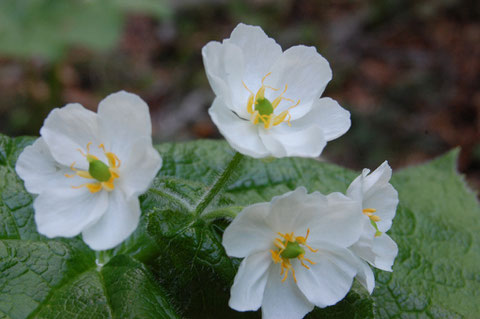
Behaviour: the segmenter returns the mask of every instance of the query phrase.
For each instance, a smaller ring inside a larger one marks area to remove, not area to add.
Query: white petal
[[[317,216],[317,206],[322,204],[320,199],[307,193],[306,187],[301,186],[294,190],[295,191],[288,192],[282,195],[273,197],[271,201],[271,208],[265,220],[269,227],[276,232],[285,233],[289,233],[306,225],[309,221]],[[296,234],[296,236],[301,236],[301,234]]]
[[[349,186],[346,192],[346,195],[351,198],[363,202],[363,194],[364,196],[363,189],[363,185],[365,177],[370,171],[369,169],[364,169],[361,174],[354,179]]]
[[[227,75],[225,69],[225,55],[224,46],[220,43],[215,41],[211,41],[206,45],[202,49],[202,53],[203,61],[207,77],[211,87],[217,97],[221,97],[225,100],[231,101],[230,93],[230,89],[227,85]]]
[[[44,191],[34,200],[35,219],[39,233],[51,238],[59,236],[66,237],[70,237],[78,235],[82,230],[96,222],[102,215],[106,211],[108,203],[107,194],[103,191],[93,194],[89,192],[87,188],[74,189],[70,188],[59,189],[57,188]]]
[[[162,164],[162,159],[157,150],[152,145],[151,139],[145,137],[128,146],[128,152],[124,151],[128,156],[122,163],[119,169],[120,176],[118,182],[128,199],[133,196],[137,196],[143,193],[147,190],[153,179],[156,175]]]
[[[274,157],[289,157],[293,156],[306,157],[315,157],[319,156],[326,145],[326,141],[323,135],[323,130],[320,126],[313,125],[306,127],[302,127],[288,126],[286,122],[271,128],[267,130],[262,127],[259,127],[259,131],[261,139],[266,147]]]
[[[398,246],[387,234],[383,234],[373,239],[373,244],[372,248],[373,252],[376,256],[373,264],[375,267],[387,271],[392,271],[392,267],[394,262],[394,260],[398,253]]]
[[[247,25],[241,23],[233,30],[229,39],[224,40],[224,44],[233,44],[239,47],[243,54],[244,67],[243,80],[250,89],[255,93],[261,87],[261,79],[269,72],[271,65],[282,55],[282,48],[276,43],[274,39],[268,37],[260,27]],[[237,61],[225,61],[229,63],[237,63]]]
[[[392,175],[392,170],[387,161],[385,161],[374,171],[366,176],[364,180],[363,190],[365,194],[372,190],[372,188],[378,187],[384,185],[388,183]]]
[[[319,98],[323,92],[327,84],[332,79],[332,72],[326,59],[319,54],[314,47],[310,47],[299,45],[290,48],[283,53],[270,68],[271,75],[265,83],[278,89],[282,90],[288,85],[287,91],[284,95],[285,98],[289,98],[297,102],[299,99],[301,103],[290,111],[293,119],[299,118],[309,112],[312,106],[313,102]],[[292,105],[292,102],[283,100],[278,107],[280,111]],[[267,98],[272,99],[278,95],[278,91],[274,93],[268,90]]]
[[[230,307],[238,311],[243,311],[256,310],[261,306],[264,292],[268,276],[268,270],[272,261],[271,254],[268,252],[260,252],[246,257],[242,262],[235,277],[233,286],[231,288],[231,296],[229,302]]]
[[[292,122],[292,126],[307,127],[305,126],[315,125],[319,126],[323,131],[323,135],[326,141],[330,141],[339,137],[346,133],[351,126],[350,113],[339,105],[336,101],[330,98],[322,98],[314,101],[311,111],[301,118]]]
[[[355,255],[371,264],[373,264],[375,260],[375,255],[372,250],[373,240],[374,240],[375,230],[367,217],[364,222],[362,234],[361,235],[357,242],[356,242],[349,248]]]
[[[141,138],[147,138],[151,139],[151,122],[148,105],[138,96],[124,91],[121,91],[108,96],[100,102],[98,109],[99,124],[102,142],[108,151],[115,153],[122,161],[129,155],[129,151],[125,146],[133,143]]]
[[[358,262],[354,255],[346,249],[329,245],[330,250],[322,249],[315,253],[310,253],[307,257],[317,264],[311,265],[309,270],[299,264],[299,260],[295,260],[296,278],[300,289],[310,302],[321,308],[332,305],[343,299],[350,289],[354,278],[357,272]]]
[[[398,193],[389,182],[392,174],[392,171],[386,160],[374,172],[370,173],[370,170],[366,169],[363,170],[361,175],[356,178],[350,185],[347,191],[347,196],[362,201],[362,209],[371,208],[376,209],[375,215],[380,216],[380,221],[376,223],[381,232],[386,232],[391,226],[396,210],[398,203]]]
[[[112,248],[116,246],[126,239],[137,227],[141,213],[138,198],[134,197],[127,201],[123,193],[118,190],[116,190],[109,193],[108,203],[108,207],[105,213],[100,220],[93,225],[83,230],[82,234],[85,243],[95,250],[104,250]]]
[[[373,272],[369,264],[360,259],[358,263],[359,267],[358,272],[356,277],[359,282],[366,288],[370,295],[372,293],[375,286],[375,280]]]
[[[76,167],[82,169],[88,169],[88,163],[78,150],[79,149],[85,152],[87,144],[91,142],[96,145],[100,144],[97,139],[99,135],[97,116],[94,112],[89,111],[79,104],[69,104],[62,108],[52,110],[46,119],[43,126],[40,131],[41,136],[43,137],[53,157],[58,162],[66,166],[70,166],[74,161]],[[92,154],[97,155],[98,151],[97,147],[92,147]]]
[[[219,98],[216,98],[208,111],[211,118],[221,133],[226,139],[232,147],[241,153],[256,158],[262,158],[270,155],[260,139],[258,132],[258,127],[254,125],[249,121],[241,119],[236,115],[227,107],[225,106]]]
[[[381,232],[385,232],[389,230],[392,224],[392,219],[394,218],[399,200],[398,199],[398,194],[391,184],[385,184],[381,187],[376,188],[374,192],[368,192],[364,198],[363,205],[364,208],[375,208],[376,210],[375,215],[379,216],[381,221],[377,222],[377,226]]]
[[[248,119],[249,115],[246,108],[248,99],[250,92],[243,86],[244,64],[244,56],[241,48],[233,44],[227,43],[221,44],[217,42],[211,42],[204,47],[202,51],[207,77],[217,97],[222,100],[225,105],[244,119]]]
[[[58,187],[59,188],[72,186],[72,180],[66,177],[65,174],[72,174],[73,172],[67,167],[56,162],[52,156],[44,140],[40,137],[31,145],[26,147],[20,155],[16,163],[16,173],[24,180],[26,189],[31,193],[38,194],[45,190]]]
[[[361,209],[360,202],[352,200],[339,192],[335,192],[326,196],[327,200],[327,205],[321,205],[318,209],[318,213],[321,218],[314,219],[310,224],[311,233],[309,237],[310,241],[319,241],[328,242],[340,247],[348,247],[357,241],[362,233],[363,227],[363,219],[364,215],[358,213]],[[311,194],[320,197],[320,193],[316,192]]]
[[[283,277],[280,273],[280,264],[272,264],[269,270],[269,274],[263,298],[262,309],[262,319],[299,319],[304,317],[309,312],[313,310],[314,306],[313,304],[309,302],[293,280],[293,276],[290,274],[285,282],[281,282]]]
[[[305,188],[301,187],[294,191],[272,199],[272,209],[267,218],[267,222],[271,228],[278,232],[287,233],[294,232],[296,236],[304,236],[309,228],[310,233],[307,243],[318,241],[325,242],[344,247],[348,247],[358,240],[363,229],[362,217],[365,215],[358,213],[360,209],[360,203],[352,200],[340,193],[333,193],[325,196],[318,192],[307,194]]]
[[[266,224],[265,219],[270,209],[270,203],[259,203],[247,207],[242,210],[233,221],[225,230],[222,243],[225,248],[227,255],[235,257],[244,257],[260,251],[267,251],[271,248],[276,237],[276,233]]]

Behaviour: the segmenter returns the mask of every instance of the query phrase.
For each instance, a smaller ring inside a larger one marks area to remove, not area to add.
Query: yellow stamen
[[[363,214],[364,214],[370,218],[373,222],[379,222],[381,220],[379,216],[373,214],[376,212],[376,209],[371,208],[367,208],[362,210]]]
[[[121,163],[120,159],[114,153],[110,152],[106,152],[104,144],[100,144],[98,147],[103,150],[104,154],[108,161],[109,165],[109,171],[111,176],[109,180],[105,182],[99,182],[94,178],[90,175],[89,171],[78,170],[75,166],[76,163],[74,162],[70,165],[70,169],[76,174],[65,174],[64,173],[65,177],[72,178],[78,176],[86,179],[95,180],[91,183],[86,183],[76,186],[72,186],[72,188],[77,189],[84,187],[86,187],[91,193],[95,193],[103,189],[108,191],[112,191],[115,187],[114,183],[115,179],[119,178],[119,173],[118,168],[120,167]],[[86,146],[87,153],[85,154],[81,149],[77,149],[82,155],[82,156],[86,157],[89,163],[94,160],[100,160],[95,156],[90,153],[90,147],[92,144],[92,142],[88,142]]]
[[[286,121],[289,126],[291,126],[291,116],[289,111],[300,104],[300,100],[295,104],[291,106],[286,110],[285,110],[278,115],[276,115],[272,112],[271,114],[265,114],[261,115],[256,109],[256,105],[259,105],[259,100],[265,99],[265,90],[270,89],[274,91],[278,91],[279,89],[269,86],[264,83],[266,79],[272,72],[268,72],[262,79],[261,82],[261,86],[255,95],[242,80],[242,83],[245,88],[250,94],[247,101],[247,112],[251,115],[250,118],[251,122],[255,125],[262,121],[265,129],[269,129],[274,126],[276,126]],[[278,97],[274,99],[271,105],[274,111],[276,109],[282,100],[288,101],[292,103],[295,103],[294,100],[288,98],[282,97],[286,92],[288,88],[288,84],[286,84],[284,90]]]
[[[291,263],[290,259],[298,258],[302,266],[303,266],[307,269],[310,269],[309,265],[306,264],[305,261],[310,263],[312,266],[316,263],[307,258],[305,258],[304,254],[304,250],[300,248],[303,253],[295,257],[295,252],[292,256],[292,251],[286,248],[292,244],[298,252],[299,246],[297,245],[302,245],[308,248],[313,252],[317,252],[318,250],[312,248],[306,244],[309,234],[309,230],[308,228],[305,237],[301,236],[295,237],[293,232],[284,234],[279,232],[277,233],[280,238],[276,238],[273,243],[279,250],[270,250],[274,263],[280,263],[281,269],[280,275],[283,276],[282,281],[283,283],[288,277],[288,273],[291,272],[293,277],[294,281],[297,282],[294,269]],[[289,256],[292,258],[288,258],[284,256]],[[282,256],[282,253],[287,254]],[[287,252],[283,252],[287,249]]]

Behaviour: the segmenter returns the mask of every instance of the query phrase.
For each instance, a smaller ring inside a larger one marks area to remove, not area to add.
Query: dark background
[[[324,94],[333,98],[352,113],[352,127],[346,135],[328,144],[323,155],[329,160],[354,169],[375,168],[387,158],[394,169],[425,161],[458,146],[462,147],[459,169],[467,175],[468,183],[478,190],[480,185],[480,1],[436,0],[279,1],[261,0],[240,1],[190,0],[165,2],[152,0],[69,0],[1,0],[0,5],[0,132],[11,136],[37,135],[44,119],[51,109],[73,101],[95,111],[99,101],[108,94],[123,89],[139,94],[150,106],[156,142],[190,140],[202,138],[221,138],[206,112],[214,96],[205,77],[200,50],[208,41],[225,39],[239,22],[259,25],[285,49],[296,44],[314,45],[331,64],[333,78]]]

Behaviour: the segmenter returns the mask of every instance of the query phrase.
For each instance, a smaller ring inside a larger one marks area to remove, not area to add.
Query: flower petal
[[[267,129],[260,127],[259,130],[260,137],[266,148],[270,151],[271,155],[278,158],[295,156],[304,157],[316,157],[320,155],[326,145],[326,141],[323,135],[323,130],[320,126],[313,125],[306,127],[299,127],[289,126],[285,123],[281,123],[280,125]]]
[[[271,248],[276,237],[276,233],[269,228],[265,221],[265,219],[270,210],[270,203],[259,203],[247,207],[242,210],[225,230],[223,236],[222,244],[225,248],[227,255],[235,257],[244,257],[260,251],[267,251]]]
[[[97,145],[102,142],[98,142],[99,132],[97,117],[95,113],[88,110],[79,104],[69,104],[62,108],[52,110],[46,119],[43,126],[40,131],[41,136],[43,137],[54,159],[58,162],[68,167],[75,161],[76,167],[82,169],[88,169],[88,162],[77,149],[84,151],[88,143],[91,142]],[[94,155],[100,154],[96,147],[91,149]]]
[[[304,317],[309,312],[313,310],[314,306],[305,296],[300,290],[294,281],[293,276],[289,275],[286,281],[282,282],[283,277],[280,273],[280,264],[272,264],[270,267],[266,286],[263,298],[262,309],[262,319],[299,319]]]
[[[263,144],[258,134],[258,127],[252,124],[250,121],[241,119],[223,104],[223,100],[216,98],[208,111],[211,118],[221,133],[226,139],[232,147],[241,153],[256,158],[268,157],[269,153]]]
[[[221,97],[225,100],[231,100],[230,95],[230,89],[227,85],[227,75],[225,71],[225,55],[224,46],[219,42],[215,41],[211,41],[206,45],[202,48],[202,56],[206,74],[211,87],[217,97]]]
[[[20,155],[16,163],[16,172],[25,181],[25,187],[30,193],[39,194],[46,189],[68,187],[73,184],[71,179],[65,177],[65,174],[71,174],[72,172],[69,168],[56,162],[52,156],[44,140],[40,137],[31,145],[26,147]]]
[[[101,101],[98,108],[99,123],[101,138],[107,150],[116,154],[122,160],[128,157],[130,151],[124,145],[130,145],[141,138],[146,138],[151,139],[151,122],[148,105],[137,95],[123,91],[111,94]]]
[[[224,40],[224,44],[232,44],[238,46],[241,50],[243,54],[244,67],[243,76],[243,80],[250,89],[255,92],[261,87],[261,78],[268,73],[272,64],[282,55],[282,49],[276,42],[274,39],[268,37],[260,27],[247,25],[241,23],[233,30],[229,39]],[[228,63],[237,63],[237,61],[224,61]]]
[[[231,289],[231,296],[229,302],[230,307],[238,311],[243,311],[256,310],[261,306],[264,292],[268,276],[268,270],[272,261],[271,254],[268,252],[259,252],[245,258],[242,262],[235,277],[234,283]]]
[[[127,238],[137,227],[141,213],[138,198],[134,197],[128,200],[126,199],[124,194],[120,190],[116,190],[109,193],[108,206],[105,213],[98,222],[83,230],[82,234],[85,243],[95,250],[106,250],[115,247]]]
[[[35,219],[39,233],[40,233],[50,238],[59,236],[66,237],[70,237],[78,235],[82,230],[98,221],[107,208],[108,204],[108,197],[106,192],[90,193],[87,188],[74,189],[70,188],[52,188],[42,192],[34,201]]]
[[[296,102],[300,99],[300,104],[296,107],[290,110],[293,120],[299,118],[309,112],[313,104],[322,94],[327,84],[332,79],[332,72],[326,59],[321,56],[317,51],[315,47],[310,47],[299,45],[287,49],[275,62],[269,70],[272,74],[265,83],[281,90],[288,84],[284,97],[289,98]],[[292,102],[283,100],[278,107],[280,111],[292,105]],[[269,91],[266,98],[272,99],[278,96],[278,92],[273,92]]]
[[[271,208],[265,220],[267,225],[276,232],[285,233],[289,233],[303,226],[309,221],[317,216],[317,206],[320,202],[317,198],[311,195],[307,194],[307,190],[305,187],[301,186],[290,192],[272,198],[271,203]]]
[[[301,118],[292,122],[292,127],[304,127],[312,125],[317,125],[322,129],[325,140],[330,141],[339,137],[346,133],[351,126],[350,113],[339,105],[336,101],[330,98],[322,98],[315,101],[310,112]]]
[[[329,249],[322,249],[315,253],[309,253],[308,258],[314,261],[315,265],[310,265],[310,269],[301,266],[297,258],[295,262],[296,275],[299,288],[309,301],[319,307],[323,308],[334,304],[343,299],[350,289],[358,267],[358,259],[347,249],[333,246],[329,244]]]
[[[374,238],[372,247],[373,253],[376,255],[373,265],[377,268],[387,271],[392,271],[392,267],[395,259],[398,253],[398,246],[387,234],[383,234],[378,237]]]
[[[395,215],[398,202],[398,193],[389,182],[392,174],[392,171],[386,160],[374,172],[370,173],[370,170],[366,169],[363,170],[361,175],[359,176],[352,182],[347,190],[347,196],[362,201],[362,208],[371,208],[376,209],[375,215],[380,216],[380,221],[376,223],[381,232],[385,232],[391,227],[392,221]]]
[[[373,272],[369,264],[364,261],[360,259],[359,258],[358,262],[359,267],[356,279],[366,288],[370,295],[372,293],[375,286],[375,280]]]
[[[325,196],[318,192],[307,194],[305,189],[301,187],[294,191],[272,199],[272,209],[267,218],[267,222],[271,228],[278,232],[287,233],[294,231],[296,236],[304,236],[309,228],[310,234],[308,239],[308,243],[315,241],[328,242],[341,247],[348,247],[354,243],[359,239],[362,229],[359,225],[363,225],[361,219],[363,215],[359,213],[360,207],[360,203],[352,200],[340,193],[333,193]]]
[[[242,118],[248,119],[249,115],[246,108],[249,95],[250,94],[244,86],[242,82],[244,71],[244,57],[241,48],[233,44],[226,43],[222,44],[216,42],[212,42],[203,47],[202,51],[207,77],[217,97],[223,101],[223,104]]]
[[[162,165],[162,159],[157,150],[152,145],[151,139],[145,137],[135,141],[132,145],[128,145],[127,149],[123,152],[129,156],[122,162],[122,164],[119,169],[120,173],[120,177],[118,181],[120,187],[124,192],[128,200],[133,196],[138,196],[146,191]]]

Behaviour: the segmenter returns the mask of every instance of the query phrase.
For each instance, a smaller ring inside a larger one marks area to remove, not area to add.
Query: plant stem
[[[196,216],[200,216],[201,214],[214,198],[224,186],[228,180],[243,158],[244,156],[237,151],[228,165],[223,172],[215,182],[209,191],[202,199],[196,208]]]

